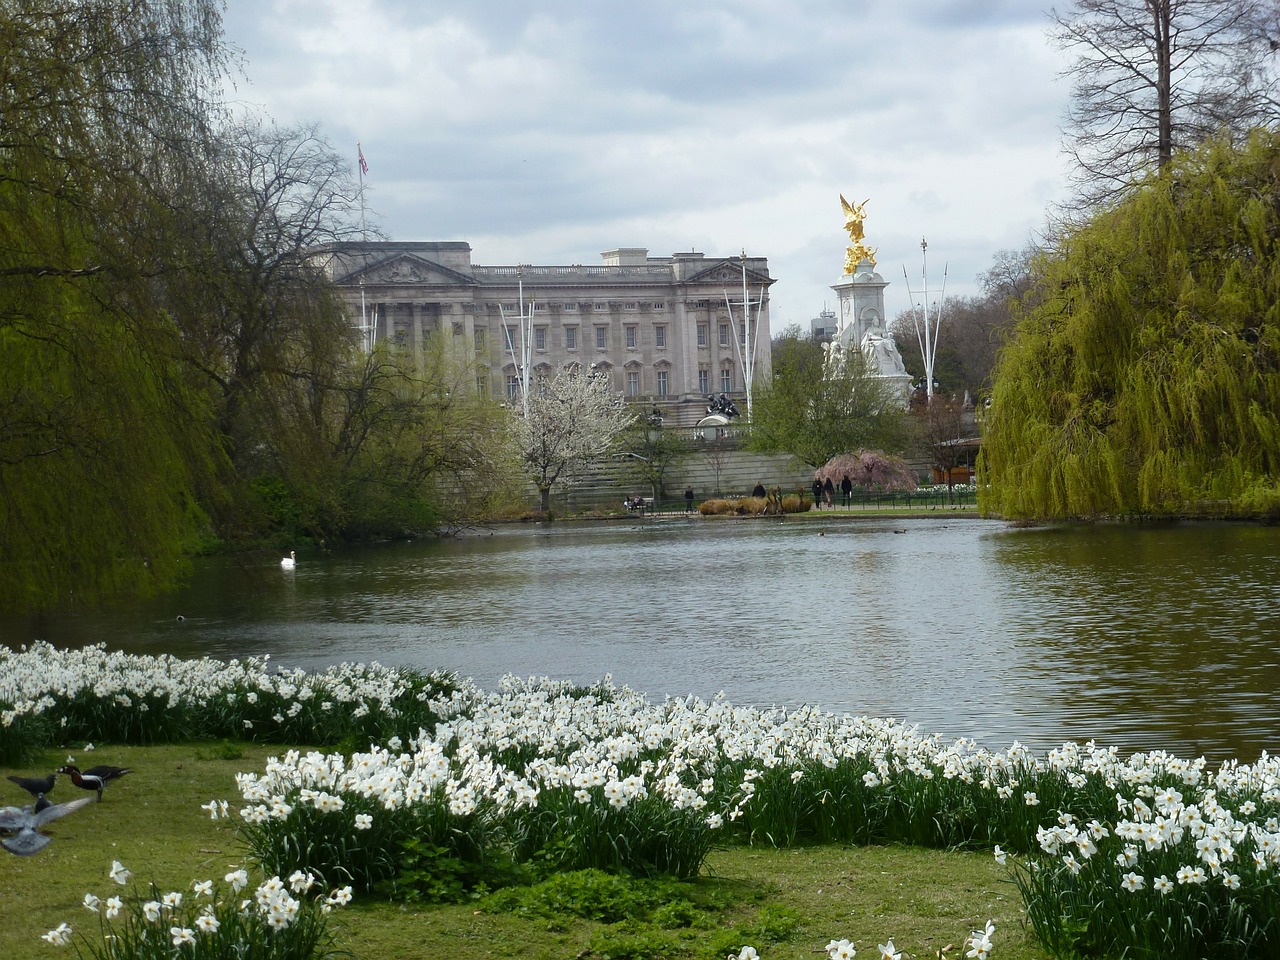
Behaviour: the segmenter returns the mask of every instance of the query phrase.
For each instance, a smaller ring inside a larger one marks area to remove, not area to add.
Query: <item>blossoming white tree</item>
[[[559,373],[541,384],[529,395],[527,413],[517,410],[515,434],[522,465],[540,493],[542,510],[549,510],[551,487],[560,480],[571,477],[605,454],[619,436],[634,420],[620,394],[610,390],[606,375],[574,368]]]

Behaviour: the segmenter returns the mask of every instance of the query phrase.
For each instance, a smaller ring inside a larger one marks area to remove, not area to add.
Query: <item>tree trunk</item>
[[[1174,41],[1172,35],[1171,20],[1172,16],[1170,0],[1156,0],[1152,4],[1154,52],[1157,62],[1156,94],[1157,118],[1157,167],[1162,170],[1171,162],[1173,154],[1172,83],[1172,48]]]

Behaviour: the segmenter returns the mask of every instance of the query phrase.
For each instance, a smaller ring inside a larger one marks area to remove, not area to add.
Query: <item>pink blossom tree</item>
[[[855,453],[836,455],[815,472],[817,479],[823,481],[829,478],[838,490],[843,478],[847,475],[853,485],[866,490],[907,491],[916,489],[918,481],[910,466],[902,459],[877,450],[861,450]]]

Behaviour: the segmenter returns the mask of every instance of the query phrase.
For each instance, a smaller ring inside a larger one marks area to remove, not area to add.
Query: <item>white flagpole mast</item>
[[[364,176],[367,165],[363,155],[361,143],[357,141],[359,197],[360,207],[360,226],[362,242],[365,246],[367,266],[367,236],[364,191]],[[360,281],[362,320],[361,328],[367,350],[371,351],[374,344],[374,327],[369,323],[365,297],[364,280],[363,274]]]
[[[932,322],[928,302],[927,257],[927,241],[922,237],[921,246],[922,251],[923,321],[913,316],[917,340],[925,368],[926,394],[927,403],[931,403],[933,396],[934,371],[942,317],[942,309],[945,302],[945,288],[948,266],[944,266],[944,277],[938,309],[939,313],[936,323]],[[918,308],[904,267],[904,278],[913,307],[913,315]]]
[[[735,350],[743,369],[747,411],[747,422],[751,422],[752,410],[754,365],[759,339],[758,321],[760,309],[763,303],[763,286],[757,301],[750,301],[747,283],[746,254],[744,249],[741,257],[742,281],[742,298],[745,345],[738,337],[734,322],[733,303],[725,290],[725,300],[729,314]],[[757,328],[754,340],[751,331],[751,308],[754,304],[757,308]]]
[[[528,418],[532,348],[534,302],[530,301],[529,309],[526,314],[523,296],[523,267],[518,267],[518,281],[519,325],[518,330],[520,354],[516,354],[516,338],[511,334],[505,309],[500,305],[503,318],[503,336],[510,356],[516,368],[524,416]]]

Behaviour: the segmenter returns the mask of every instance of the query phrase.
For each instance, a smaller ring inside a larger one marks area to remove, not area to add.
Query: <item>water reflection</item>
[[[103,641],[115,649],[226,657],[269,653],[280,662],[316,668],[343,659],[456,670],[490,687],[504,674],[547,675],[591,683],[606,674],[654,697],[724,692],[736,703],[820,706],[825,709],[899,717],[950,737],[970,736],[993,748],[1018,740],[1043,750],[1068,738],[1211,757],[1251,759],[1280,745],[1280,715],[1273,692],[1280,686],[1280,529],[1219,525],[1078,529],[1014,529],[996,522],[950,517],[944,520],[799,523],[685,521],[508,528],[444,543],[399,544],[323,558],[303,556],[296,571],[281,571],[275,558],[204,561],[188,590],[111,615],[0,624],[0,637],[10,646],[39,637],[64,646]]]

